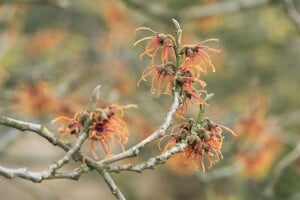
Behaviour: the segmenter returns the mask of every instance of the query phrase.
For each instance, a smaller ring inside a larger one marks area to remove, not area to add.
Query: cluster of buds
[[[61,125],[58,131],[61,135],[61,138],[68,134],[73,135],[77,138],[82,131],[86,131],[88,135],[87,139],[89,147],[94,158],[99,159],[96,153],[95,144],[93,143],[98,142],[103,150],[106,157],[110,155],[112,144],[116,143],[120,145],[124,152],[124,145],[128,140],[128,129],[126,123],[122,120],[123,114],[123,109],[137,106],[130,104],[125,106],[112,105],[104,108],[97,108],[93,111],[86,111],[75,113],[74,117],[72,118],[61,116],[53,120],[52,123],[60,121]],[[86,150],[86,155],[88,152]]]
[[[229,130],[234,136],[236,134],[225,126],[219,125],[215,123],[210,119],[206,118],[199,122],[195,121],[194,119],[190,118],[184,124],[178,125],[174,127],[171,140],[167,144],[164,149],[165,152],[177,144],[180,143],[186,142],[187,146],[184,152],[186,160],[185,161],[192,165],[196,169],[201,168],[204,173],[206,168],[205,161],[205,157],[209,164],[208,167],[209,168],[215,163],[224,157],[221,152],[224,137],[223,133],[223,129]]]

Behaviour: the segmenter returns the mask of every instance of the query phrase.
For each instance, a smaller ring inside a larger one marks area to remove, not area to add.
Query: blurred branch
[[[154,169],[154,166],[160,164],[164,164],[171,156],[175,154],[183,151],[187,146],[187,144],[177,144],[177,145],[173,147],[169,150],[165,152],[158,156],[151,158],[147,161],[143,163],[136,165],[129,164],[118,166],[110,166],[108,170],[110,172],[114,172],[118,173],[122,171],[129,171],[141,173],[143,170],[150,169]]]
[[[10,4],[45,4],[57,7],[64,8],[68,7],[70,5],[71,1],[69,0],[0,0],[0,4],[5,4],[3,3]]]
[[[208,182],[213,181],[217,179],[227,178],[235,175],[240,172],[244,169],[244,167],[243,163],[239,162],[236,162],[232,164],[224,167],[215,169],[212,171],[208,173],[197,173],[196,176],[200,181],[204,182]]]
[[[169,20],[171,15],[168,10],[168,9],[161,5],[162,4],[157,4],[153,2],[144,1],[136,0],[124,0],[125,3],[131,7],[136,10],[142,11],[142,12],[147,14],[147,15],[155,17],[166,20]]]
[[[182,19],[186,20],[198,18],[206,17],[214,15],[227,13],[238,12],[246,9],[255,8],[257,7],[266,5],[272,2],[272,0],[233,0],[229,1],[212,4],[210,4],[202,6],[192,6],[189,8],[185,9],[181,12],[179,14],[179,18]]]
[[[166,117],[164,122],[161,126],[160,128],[155,131],[149,136],[128,150],[121,153],[113,156],[107,159],[102,160],[97,163],[100,165],[107,164],[118,161],[119,160],[138,155],[139,151],[146,145],[151,142],[165,135],[167,129],[170,125],[173,117],[177,110],[179,105],[180,105],[179,96],[180,96],[178,92],[175,92],[174,95],[173,99],[173,103]]]
[[[293,4],[293,0],[283,0],[283,3],[285,7],[286,11],[287,14],[290,19],[295,25],[299,32],[300,32],[300,15],[296,8],[295,7],[294,2]]]
[[[298,144],[295,148],[282,159],[278,163],[275,167],[273,173],[272,179],[271,180],[267,186],[265,190],[265,195],[270,198],[274,197],[273,196],[273,190],[276,183],[277,183],[285,169],[289,166],[300,157],[300,144]]]
[[[135,9],[138,9],[150,16],[162,19],[169,20],[170,17],[174,17],[180,20],[188,20],[206,17],[220,14],[236,12],[242,11],[242,10],[254,8],[266,5],[272,2],[272,0],[234,0],[223,2],[205,5],[193,5],[188,8],[184,8],[174,16],[174,12],[171,12],[165,7],[160,4],[156,4],[153,2],[148,3],[148,2],[136,0],[124,0],[127,4]]]

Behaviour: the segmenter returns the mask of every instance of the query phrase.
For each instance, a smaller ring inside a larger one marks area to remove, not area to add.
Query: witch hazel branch
[[[111,172],[117,173],[125,171],[141,172],[147,169],[154,169],[155,165],[163,164],[176,154],[178,158],[192,166],[197,170],[205,171],[223,158],[222,151],[224,136],[223,131],[236,135],[231,129],[216,123],[205,115],[205,109],[208,105],[207,101],[212,95],[205,90],[206,83],[201,78],[210,71],[215,72],[215,68],[210,57],[210,53],[217,53],[221,51],[206,45],[210,42],[217,42],[217,39],[209,39],[192,44],[181,45],[182,31],[178,22],[172,18],[173,34],[160,33],[147,27],[136,28],[135,34],[140,34],[144,33],[148,35],[134,42],[134,46],[145,44],[145,49],[140,58],[150,57],[151,61],[144,70],[138,82],[138,86],[147,80],[151,80],[151,92],[158,97],[163,93],[172,96],[173,102],[160,127],[143,140],[131,147],[125,145],[130,138],[127,122],[123,119],[124,110],[138,107],[134,104],[120,106],[115,104],[104,107],[97,107],[97,103],[100,99],[100,90],[101,86],[97,86],[93,91],[90,98],[90,103],[87,109],[75,113],[73,117],[67,116],[60,116],[51,121],[60,125],[56,133],[51,131],[42,125],[18,120],[6,117],[0,117],[0,124],[22,131],[27,131],[35,133],[44,138],[50,143],[62,149],[66,152],[62,158],[53,163],[49,164],[48,168],[37,172],[30,171],[23,167],[16,169],[0,166],[0,175],[11,179],[16,177],[36,182],[52,179],[79,179],[82,174],[95,170],[101,175],[111,190],[112,194],[118,199],[127,199],[110,175]],[[143,162],[136,164],[131,163],[119,165],[114,162],[137,156],[147,144],[160,139],[169,138],[160,155],[154,156]],[[78,167],[66,172],[59,169],[68,164],[72,159],[78,163]],[[191,106],[196,112],[194,118],[186,118],[187,113]],[[111,151],[114,145],[120,146],[121,152],[113,155]],[[73,136],[73,141],[67,143],[65,137],[69,135]],[[175,117],[179,123],[175,125],[170,125]],[[104,153],[98,155],[98,148]]]

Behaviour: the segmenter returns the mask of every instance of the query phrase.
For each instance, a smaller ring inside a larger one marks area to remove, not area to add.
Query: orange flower
[[[197,78],[193,77],[191,72],[188,70],[181,70],[181,74],[176,80],[177,84],[181,85],[182,91],[184,95],[184,98],[177,112],[177,115],[180,116],[187,112],[189,105],[192,104],[196,106],[198,109],[201,104],[207,105],[206,104],[206,103],[202,97],[202,94],[207,94],[207,91],[203,89],[196,89],[193,85],[193,83],[197,83],[199,85],[203,88],[207,85],[205,82]]]
[[[83,117],[84,116],[82,112],[78,113],[75,113],[74,117],[72,118],[67,117],[63,116],[58,117],[53,120],[52,119],[52,123],[56,123],[56,122],[60,121],[61,125],[61,126],[58,130],[61,135],[60,138],[63,138],[64,136],[69,134],[74,135],[77,137],[79,133],[83,126],[82,124],[83,120],[82,116]]]
[[[88,131],[88,136],[87,138],[90,151],[91,150],[92,154],[95,159],[99,159],[95,151],[96,151],[94,142],[99,142],[100,145],[104,152],[105,156],[110,156],[111,146],[115,143],[119,144],[124,152],[124,145],[128,140],[128,136],[129,132],[126,123],[122,120],[123,114],[123,109],[134,107],[137,105],[128,104],[130,105],[124,106],[112,105],[108,107],[104,108],[99,108],[92,112],[86,111],[78,113],[72,118],[62,116],[57,118],[51,122],[54,123],[61,120],[61,126],[59,129],[59,133],[63,135],[60,136],[63,137],[68,134],[73,134],[76,136],[82,131]],[[84,127],[88,127],[88,130],[84,130]],[[116,112],[120,112],[119,116]]]
[[[245,117],[238,122],[236,126],[236,130],[238,130],[240,134],[239,141],[240,139],[239,146],[240,144],[239,150],[237,154],[237,160],[241,162],[244,166],[244,174],[252,178],[261,178],[267,175],[269,170],[274,162],[279,153],[282,148],[282,142],[273,133],[275,129],[273,129],[274,124],[272,124],[267,120],[265,115],[266,109],[260,106],[264,106],[265,105],[259,105],[258,107],[251,111],[250,115]]]
[[[145,27],[139,27],[141,28],[137,28],[135,32],[142,30],[145,30],[149,31],[154,34],[153,36],[149,36],[141,39],[135,42],[134,46],[146,40],[150,40],[146,45],[145,50],[140,56],[141,60],[142,59],[144,55],[149,55],[147,56],[152,57],[151,64],[152,66],[155,65],[155,58],[157,54],[161,51],[161,64],[166,64],[169,60],[169,55],[173,56],[175,59],[175,55],[173,49],[173,43],[170,35],[166,35],[162,33],[158,33],[149,28]]]
[[[12,105],[13,109],[20,110],[22,110],[22,113],[25,113],[33,115],[42,114],[46,114],[58,112],[62,105],[61,104],[56,96],[54,91],[50,88],[48,83],[41,81],[34,83],[23,83],[20,88],[18,88],[14,94]]]
[[[120,116],[115,115],[116,111],[123,109],[123,107],[117,106],[111,106],[104,109],[99,109],[94,112],[90,114],[90,119],[92,123],[89,128],[88,141],[91,151],[95,159],[99,159],[95,152],[94,141],[98,141],[102,148],[106,156],[110,156],[110,150],[113,143],[118,143],[121,147],[124,152],[125,149],[123,144],[127,143],[128,139],[128,133],[129,135],[128,129],[126,123],[122,120]]]
[[[206,117],[202,122],[198,123],[193,120],[188,120],[184,125],[178,126],[179,130],[174,133],[170,141],[169,141],[163,151],[167,151],[178,143],[186,141],[188,145],[184,152],[181,152],[186,156],[180,156],[177,158],[185,158],[185,162],[187,162],[194,167],[193,168],[197,170],[201,167],[202,171],[205,172],[206,168],[205,160],[207,160],[209,164],[208,167],[209,168],[223,158],[221,151],[224,137],[222,133],[223,129],[227,130],[234,135],[236,135],[234,132],[226,127],[216,124]]]
[[[146,81],[146,77],[153,75],[151,87],[151,91],[154,95],[155,92],[157,92],[157,96],[160,96],[162,85],[165,80],[166,80],[167,84],[164,94],[171,94],[171,89],[173,86],[173,78],[175,71],[174,66],[172,63],[169,63],[158,66],[149,66],[143,71],[141,79],[139,80],[137,85],[139,86],[141,81]]]
[[[207,68],[206,70],[207,63],[212,69],[215,73],[215,69],[213,65],[210,57],[207,51],[215,52],[219,53],[221,51],[220,50],[203,45],[201,44],[211,41],[218,41],[218,39],[207,39],[195,45],[187,45],[183,47],[182,52],[183,56],[185,57],[181,66],[182,70],[190,70],[194,73],[196,70],[196,77],[200,76],[200,72],[201,72],[207,73]]]

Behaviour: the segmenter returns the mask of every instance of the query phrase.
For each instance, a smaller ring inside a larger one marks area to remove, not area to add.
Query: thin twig
[[[113,195],[119,200],[126,200],[126,198],[125,197],[116,184],[107,171],[103,170],[98,170],[98,171],[102,176],[109,187]]]
[[[154,169],[155,164],[156,165],[163,164],[173,155],[177,153],[181,152],[186,148],[187,144],[183,143],[185,144],[178,144],[167,151],[158,156],[151,158],[147,161],[143,163],[136,165],[129,164],[118,166],[111,166],[107,169],[109,172],[113,172],[118,173],[124,171],[129,171],[141,173],[143,170],[150,169]]]
[[[63,166],[70,161],[70,160],[74,155],[76,153],[79,151],[81,146],[86,139],[87,137],[87,132],[83,132],[78,138],[76,141],[75,145],[62,157],[64,158],[62,158],[56,162],[50,165],[48,171],[47,169],[48,174],[52,174],[62,167]]]
[[[155,131],[149,136],[128,150],[121,153],[113,156],[109,158],[102,160],[98,162],[98,165],[109,164],[125,158],[136,156],[139,152],[141,148],[142,148],[149,143],[165,135],[167,129],[170,125],[173,117],[177,110],[180,103],[179,97],[179,93],[175,92],[174,95],[173,99],[173,103],[166,117],[164,122],[161,126],[160,128]]]
[[[86,170],[82,170],[84,169],[80,167],[75,169],[74,170],[62,173],[46,174],[45,175],[44,171],[39,172],[35,172],[29,171],[24,167],[25,168],[18,168],[16,169],[8,168],[1,166],[0,167],[0,174],[7,178],[12,179],[18,177],[24,179],[29,180],[33,182],[39,183],[43,181],[43,180],[58,179],[65,179],[78,180],[82,173],[86,172]]]

